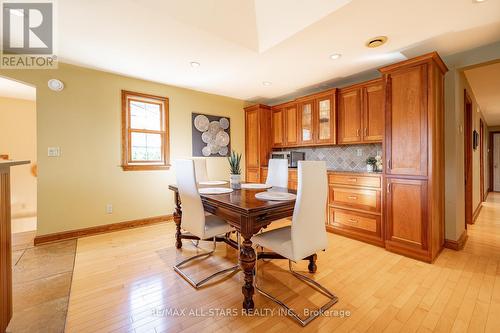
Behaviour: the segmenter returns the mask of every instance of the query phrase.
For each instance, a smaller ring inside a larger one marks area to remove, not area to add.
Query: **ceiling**
[[[476,100],[488,126],[496,126],[500,125],[500,62],[470,69],[465,71],[466,77],[473,91],[474,96]]]
[[[500,0],[489,0],[478,4],[470,0],[218,0],[105,0],[66,0],[57,2],[57,53],[61,61],[159,82],[252,101],[272,101],[288,94],[298,94],[312,88],[326,86],[331,82],[429,51],[437,50],[443,56],[473,48],[500,40]],[[370,37],[388,35],[388,43],[377,49],[366,48],[364,44]],[[331,53],[342,53],[341,59],[330,60]],[[194,60],[202,65],[194,69],[189,65]],[[263,86],[262,81],[272,82],[271,86]]]
[[[36,89],[33,87],[13,80],[0,77],[0,97],[4,97],[20,99],[29,100],[35,101],[36,97]]]

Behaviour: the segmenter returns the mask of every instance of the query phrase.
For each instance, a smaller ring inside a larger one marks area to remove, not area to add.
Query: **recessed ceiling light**
[[[477,3],[481,3],[487,1],[485,0],[473,0],[473,2]]]
[[[193,61],[191,62],[190,63],[191,67],[196,68],[200,66],[200,63],[198,62]]]
[[[335,60],[339,59],[342,55],[339,53],[334,53],[330,55],[330,59]]]
[[[272,84],[272,83],[268,81],[264,81],[261,83],[265,86],[271,86]]]
[[[370,48],[374,48],[379,47],[386,43],[388,38],[385,36],[376,36],[378,37],[371,38],[371,39],[367,41],[365,45]]]

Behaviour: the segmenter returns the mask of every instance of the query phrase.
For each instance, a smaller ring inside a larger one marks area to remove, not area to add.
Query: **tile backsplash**
[[[289,149],[296,151],[305,152],[305,160],[316,160],[325,161],[328,169],[332,169],[346,171],[366,171],[366,159],[369,157],[374,157],[382,154],[382,144],[378,143],[372,144],[348,145],[329,147],[317,147],[305,148]]]

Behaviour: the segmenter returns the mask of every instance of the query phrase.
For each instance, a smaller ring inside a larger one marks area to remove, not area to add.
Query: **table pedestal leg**
[[[315,273],[317,270],[316,259],[317,261],[317,256],[318,255],[314,254],[309,257],[309,262],[308,269],[310,273]]]
[[[176,225],[176,235],[175,233],[176,239],[176,248],[179,249],[182,247],[181,234],[181,221],[182,213],[180,197],[178,193],[179,192],[175,192],[175,201],[176,207],[173,215],[174,221]]]
[[[244,284],[242,288],[242,292],[244,297],[243,306],[244,310],[252,310],[254,307],[253,296],[254,292],[253,281],[253,274],[255,266],[256,259],[256,255],[254,250],[252,247],[252,243],[250,240],[251,236],[249,237],[243,236],[244,238],[240,251],[240,266],[243,271],[244,275]]]

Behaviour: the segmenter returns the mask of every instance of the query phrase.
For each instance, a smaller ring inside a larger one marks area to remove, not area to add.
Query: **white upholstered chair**
[[[284,227],[261,233],[252,237],[252,242],[258,246],[267,248],[289,260],[289,268],[291,273],[299,279],[308,283],[329,298],[328,302],[319,309],[325,311],[338,301],[338,297],[310,278],[292,270],[292,263],[303,259],[327,248],[328,242],[325,225],[328,184],[326,166],[324,162],[314,161],[298,161],[298,189],[291,226]],[[266,292],[258,286],[256,273],[255,286],[259,292],[287,309],[298,322],[305,326],[319,315],[319,311],[311,311],[312,315],[304,320],[285,304]]]
[[[216,276],[239,269],[238,265],[232,266],[217,272],[197,282],[193,280],[179,268],[192,260],[205,256],[209,256],[213,254],[216,248],[216,236],[224,236],[228,233],[235,230],[222,219],[214,215],[205,215],[203,205],[197,188],[195,172],[195,165],[193,160],[176,160],[175,165],[177,182],[182,208],[181,224],[183,229],[189,232],[201,240],[206,240],[213,239],[213,250],[209,252],[204,253],[193,256],[182,261],[174,266],[174,270],[190,283],[193,287],[198,288],[205,283]],[[238,235],[238,246],[239,244],[239,233]]]
[[[274,187],[278,187],[287,188],[288,186],[288,160],[284,159],[270,159],[268,166],[268,172],[266,182],[266,184]]]
[[[205,158],[193,158],[194,164],[196,179],[197,182],[202,182],[207,181],[209,180],[208,176],[206,160]]]

